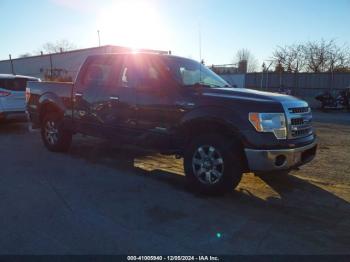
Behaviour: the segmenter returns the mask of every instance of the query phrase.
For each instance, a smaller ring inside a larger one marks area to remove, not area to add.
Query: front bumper
[[[248,164],[250,171],[255,172],[264,171],[264,172],[268,171],[285,170],[292,169],[307,163],[311,161],[315,157],[316,153],[317,145],[316,139],[314,142],[308,145],[302,147],[290,149],[266,150],[259,150],[246,148],[245,152]]]

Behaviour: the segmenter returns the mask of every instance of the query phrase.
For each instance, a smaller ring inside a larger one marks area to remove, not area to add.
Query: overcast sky
[[[202,40],[202,56],[208,64],[220,64],[231,63],[236,51],[241,48],[247,48],[253,53],[260,63],[271,56],[273,50],[276,46],[321,39],[336,39],[339,44],[350,43],[350,0],[222,0],[135,0],[121,1],[101,0],[97,1],[71,0],[0,0],[1,20],[0,60],[7,59],[10,53],[14,58],[22,54],[39,50],[43,43],[66,39],[74,44],[79,48],[98,46],[97,30],[100,30],[101,40],[102,45],[112,44],[126,46],[172,50],[174,54],[193,58],[199,60],[199,34]]]

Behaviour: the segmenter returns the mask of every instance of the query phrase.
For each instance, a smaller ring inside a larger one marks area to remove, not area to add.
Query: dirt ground
[[[209,197],[195,194],[185,189],[182,162],[171,156],[154,155],[136,151],[119,149],[105,141],[76,135],[71,150],[66,154],[49,153],[43,146],[38,131],[30,132],[26,123],[9,123],[0,125],[0,197],[1,215],[0,254],[206,254],[210,255],[221,254],[349,254],[350,240],[350,114],[326,114],[314,112],[315,125],[319,139],[319,148],[317,156],[313,161],[288,175],[269,174],[261,177],[246,173],[237,189],[224,197]]]
[[[290,174],[296,177],[299,177],[311,183],[341,195],[346,200],[350,202],[350,114],[337,113],[335,118],[337,123],[341,122],[345,124],[326,123],[333,121],[334,114],[329,113],[315,112],[313,117],[317,120],[314,124],[319,141],[317,156],[312,162],[302,167],[298,170],[292,171]],[[158,169],[183,175],[182,160],[176,160],[171,156],[167,156],[157,155],[157,157],[153,156],[148,156],[136,159],[135,165],[146,170],[151,170]],[[256,187],[261,191],[259,179],[252,174],[246,174],[240,184],[240,188],[249,189],[255,191]]]

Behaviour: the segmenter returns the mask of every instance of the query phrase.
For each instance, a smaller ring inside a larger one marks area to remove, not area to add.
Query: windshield
[[[174,77],[181,85],[186,86],[202,85],[206,87],[218,88],[231,87],[231,85],[229,84],[219,76],[202,64],[190,59],[181,58],[175,57],[168,57],[166,60],[167,65],[171,73]]]

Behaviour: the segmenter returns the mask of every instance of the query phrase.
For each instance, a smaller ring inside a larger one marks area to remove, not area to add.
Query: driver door
[[[169,148],[174,130],[180,119],[186,111],[179,105],[179,101],[183,101],[182,94],[179,90],[177,85],[172,79],[163,64],[160,56],[154,55],[144,55],[134,56],[130,55],[128,63],[130,67],[131,74],[134,78],[130,87],[133,88],[136,100],[135,104],[136,126],[143,138],[142,145],[154,148]]]

